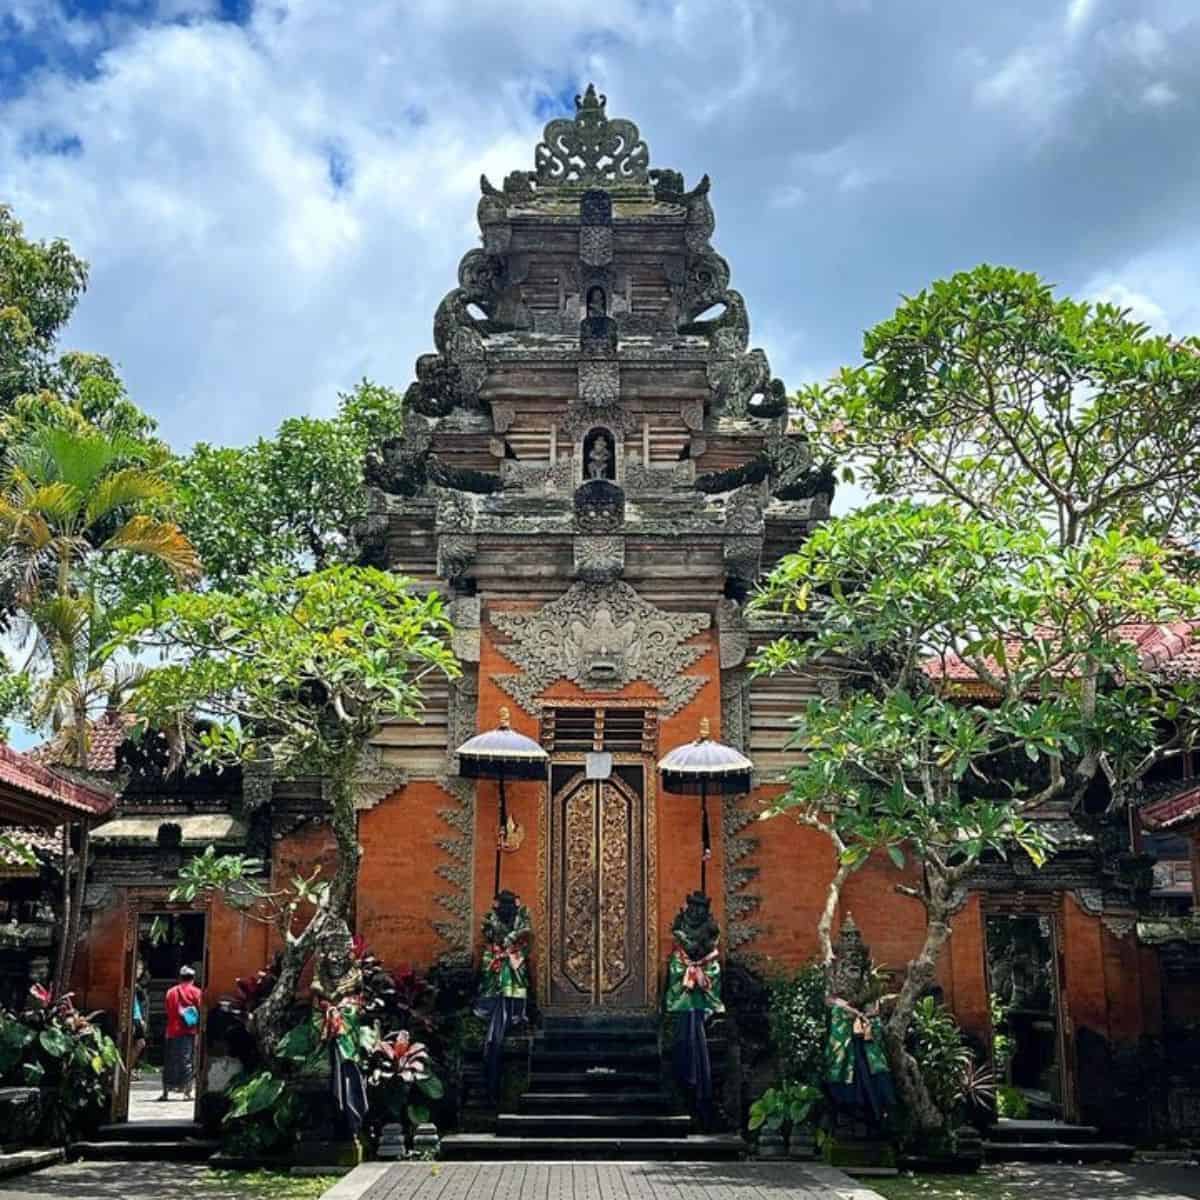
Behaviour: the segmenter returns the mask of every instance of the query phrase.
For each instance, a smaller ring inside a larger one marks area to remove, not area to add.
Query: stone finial
[[[590,82],[584,95],[575,97],[576,112],[574,118],[558,118],[545,125],[543,140],[536,148],[534,177],[539,188],[564,184],[600,188],[621,184],[644,185],[648,183],[648,150],[635,123],[624,119],[610,119],[606,112],[606,96],[597,92]]]

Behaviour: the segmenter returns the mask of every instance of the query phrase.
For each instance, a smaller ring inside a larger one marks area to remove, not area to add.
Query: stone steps
[[[578,1090],[557,1092],[527,1092],[518,1100],[521,1113],[558,1113],[562,1112],[599,1113],[615,1110],[624,1112],[659,1113],[670,1107],[672,1100],[668,1093],[658,1090],[635,1091],[625,1090],[599,1091]]]
[[[196,1162],[205,1161],[219,1149],[219,1142],[204,1137],[202,1127],[192,1119],[167,1119],[124,1122],[100,1126],[95,1138],[73,1143],[69,1150],[69,1158],[96,1160]]]
[[[603,1137],[514,1137],[489,1134],[457,1134],[445,1137],[441,1142],[442,1158],[457,1160],[504,1159],[558,1161],[617,1160],[636,1161],[728,1161],[737,1159],[744,1153],[745,1144],[739,1136],[730,1134],[712,1135],[689,1134],[685,1137],[659,1138]]]
[[[606,1070],[591,1072],[585,1070],[565,1071],[542,1071],[535,1068],[530,1077],[530,1087],[526,1095],[560,1092],[581,1093],[592,1093],[627,1091],[650,1091],[659,1089],[661,1078],[656,1062],[654,1071]]]
[[[214,1140],[200,1139],[150,1140],[122,1140],[114,1139],[80,1141],[72,1144],[68,1153],[71,1159],[124,1161],[204,1162],[220,1149],[220,1143]]]
[[[498,1116],[496,1132],[501,1137],[532,1138],[585,1138],[606,1137],[643,1139],[652,1138],[686,1138],[691,1128],[691,1118],[686,1114],[640,1113],[592,1113],[577,1110],[555,1113],[503,1113]]]
[[[1022,1120],[1002,1118],[988,1132],[982,1146],[985,1161],[1058,1162],[1082,1162],[1131,1161],[1135,1147],[1123,1143],[1101,1140],[1098,1127],[1047,1120]]]

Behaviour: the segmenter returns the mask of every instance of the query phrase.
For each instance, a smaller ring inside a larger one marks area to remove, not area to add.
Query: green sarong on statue
[[[695,1011],[722,1013],[726,1010],[721,997],[721,968],[716,946],[697,960],[691,959],[682,945],[677,941],[668,963],[668,977],[665,1001],[666,1011],[676,1013]]]
[[[531,922],[528,910],[522,906],[517,910],[513,924],[509,926],[494,912],[489,913],[483,924],[484,942],[479,998],[498,997],[524,1000],[527,996],[529,983],[528,950],[531,934]]]

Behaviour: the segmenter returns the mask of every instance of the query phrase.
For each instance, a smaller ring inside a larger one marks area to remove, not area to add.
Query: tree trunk
[[[331,821],[337,847],[337,861],[326,904],[314,914],[301,934],[293,940],[285,940],[277,982],[268,997],[253,1013],[253,1028],[260,1051],[269,1059],[278,1041],[291,1028],[291,1014],[302,975],[315,950],[318,937],[330,920],[345,920],[348,924],[355,897],[361,852],[357,837],[358,817],[352,800],[352,765],[341,769],[330,779],[334,794]]]
[[[61,856],[62,882],[61,900],[62,904],[60,935],[52,984],[55,994],[61,994],[64,989],[64,974],[68,941],[68,933],[67,926],[72,905],[70,871],[70,822],[62,825]]]
[[[80,934],[83,905],[89,861],[90,839],[90,826],[86,821],[80,823],[80,846],[77,864],[77,876],[64,935],[66,950],[63,971],[62,989],[69,991]]]
[[[946,881],[930,873],[927,865],[925,892],[927,919],[925,940],[917,957],[909,962],[903,984],[887,1021],[885,1037],[889,1060],[901,1101],[921,1130],[932,1131],[945,1127],[945,1116],[933,1102],[922,1078],[918,1063],[905,1047],[916,1003],[935,981],[937,963],[941,952],[951,933],[949,897],[952,889]]]

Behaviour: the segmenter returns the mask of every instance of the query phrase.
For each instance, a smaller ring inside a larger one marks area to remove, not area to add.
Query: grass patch
[[[221,1186],[250,1200],[316,1200],[337,1182],[340,1176],[330,1175],[307,1177],[294,1177],[285,1172],[259,1170],[247,1171],[225,1170],[213,1170],[211,1175]]]
[[[889,1178],[873,1178],[863,1181],[887,1200],[1030,1200],[1029,1180],[1022,1182],[984,1170],[974,1175],[962,1175],[904,1174]]]

